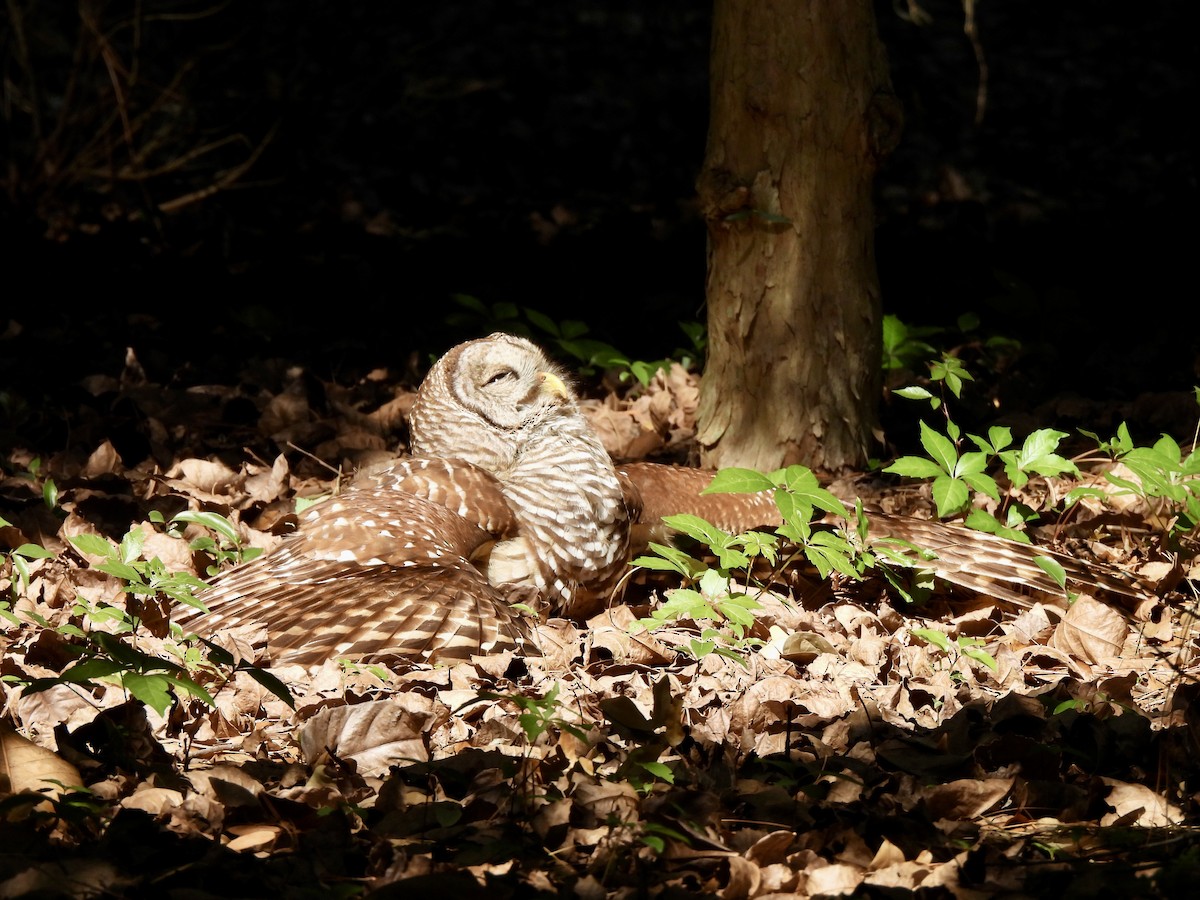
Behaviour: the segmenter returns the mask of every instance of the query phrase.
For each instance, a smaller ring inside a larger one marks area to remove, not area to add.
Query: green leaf
[[[134,527],[125,535],[120,544],[119,548],[120,560],[127,564],[134,562],[140,558],[144,544],[144,534],[140,528]]]
[[[197,698],[210,707],[215,707],[215,700],[205,689],[191,679],[186,677],[161,674],[162,678],[179,691]]]
[[[179,513],[172,518],[172,522],[188,522],[198,524],[217,533],[235,545],[240,543],[240,539],[233,525],[223,516],[211,512],[186,510]]]
[[[974,508],[968,514],[964,523],[969,528],[997,535],[1015,541],[1027,544],[1031,543],[1029,538],[1024,532],[1013,527],[1002,524],[992,516],[980,509]]]
[[[917,400],[926,400],[930,399],[934,396],[927,390],[918,386],[913,386],[895,390],[893,393],[906,399]]]
[[[961,477],[968,474],[976,474],[984,472],[988,462],[986,454],[981,452],[972,451],[961,454],[952,474],[957,477]]]
[[[635,566],[658,571],[681,571],[680,567],[673,562],[656,556],[640,556],[632,560],[631,564]],[[698,565],[700,561],[695,561]],[[682,574],[687,574],[687,572],[682,572]]]
[[[986,474],[978,473],[964,474],[962,478],[972,489],[985,495],[998,502],[1000,498],[999,488],[995,480]]]
[[[898,459],[882,471],[908,477],[923,479],[935,478],[949,473],[940,468],[935,462],[922,457],[906,456]]]
[[[664,524],[693,538],[714,549],[718,549],[726,544],[730,537],[728,533],[706,521],[702,518],[691,514],[680,514],[662,517]]]
[[[989,430],[989,440],[993,448],[997,451],[1003,450],[1012,444],[1011,428],[1005,426],[992,426]]]
[[[31,543],[25,543],[16,548],[13,553],[26,559],[43,559],[54,558],[54,554],[40,545]]]
[[[805,506],[811,506],[847,519],[849,514],[842,502],[827,490],[821,487],[812,471],[802,466],[792,466],[784,471],[785,479],[783,487]]]
[[[991,670],[995,671],[999,668],[996,660],[985,650],[980,647],[974,646],[961,647],[963,655],[979,662]]]
[[[144,674],[133,672],[125,672],[121,677],[122,686],[133,696],[141,702],[155,710],[160,716],[165,715],[172,703],[173,699],[169,689],[170,683],[162,673]]]
[[[581,337],[589,332],[589,327],[585,322],[578,320],[565,320],[559,325],[563,339],[572,340]]]
[[[661,363],[649,363],[641,361],[634,361],[630,366],[630,370],[638,380],[643,387],[648,386],[650,382],[658,371],[666,367]]]
[[[108,677],[123,671],[126,667],[121,663],[113,660],[100,658],[89,658],[79,662],[62,672],[60,677],[63,681],[76,684],[86,684],[95,679]]]
[[[559,326],[548,316],[538,311],[528,307],[523,308],[526,318],[536,327],[554,337],[562,337]]]
[[[752,469],[731,467],[718,470],[709,485],[700,494],[721,493],[755,493],[768,490],[774,490],[776,485],[767,475]]]
[[[68,537],[68,541],[78,550],[85,555],[116,558],[116,551],[112,544],[105,539],[97,535],[85,534],[81,534]]]
[[[778,554],[779,538],[775,535],[758,531],[750,531],[738,535],[736,539],[744,548],[746,553],[752,557],[763,557],[772,564],[776,562]]]
[[[1065,570],[1061,564],[1056,560],[1047,556],[1038,556],[1034,558],[1034,562],[1045,572],[1061,587],[1066,590],[1066,575]]]
[[[1057,704],[1053,710],[1053,715],[1059,715],[1065,712],[1072,711],[1082,712],[1086,710],[1086,702],[1080,699],[1071,698],[1063,701]]]
[[[805,549],[805,555],[825,578],[833,569],[854,580],[861,580],[861,574],[854,562],[855,550],[846,540],[836,533],[828,531],[817,531]]]
[[[709,599],[725,597],[730,593],[729,578],[718,571],[713,569],[708,569],[701,576],[697,584],[698,589],[703,597]]]
[[[661,836],[645,834],[640,836],[640,841],[657,854],[661,854],[665,849],[665,841]]]
[[[144,584],[141,574],[136,568],[113,560],[96,565],[97,570],[113,576],[131,585],[140,585]]]
[[[813,518],[813,510],[811,504],[806,502],[805,498],[787,490],[781,489],[775,493],[775,503],[785,523],[792,526],[806,525]]]
[[[921,639],[928,643],[933,645],[948,653],[950,646],[950,642],[948,637],[944,632],[933,629],[916,628],[909,631],[913,636]]]
[[[488,316],[488,310],[484,303],[476,297],[465,294],[452,294],[452,301],[464,308],[483,316]]]
[[[654,761],[643,761],[640,764],[646,771],[658,778],[668,783],[674,784],[674,776],[672,770],[666,765],[660,762]]]
[[[946,477],[935,479],[931,487],[931,491],[937,507],[939,517],[945,518],[953,515],[962,509],[969,501],[969,490],[963,481]]]
[[[921,435],[921,442],[929,456],[933,460],[948,474],[954,473],[957,461],[957,452],[952,442],[943,435],[935,431],[922,421],[920,425]]]
[[[1179,445],[1171,436],[1164,434],[1160,438],[1153,446],[1153,450],[1157,453],[1171,460],[1174,465],[1178,465],[1181,461],[1182,455],[1181,449]]]
[[[650,541],[649,546],[651,550],[667,563],[666,567],[654,557],[644,556],[634,560],[634,564],[657,570],[675,570],[689,578],[698,577],[707,567],[702,563],[679,549],[655,543]]]
[[[1050,429],[1040,429],[1027,436],[1018,455],[1018,467],[1024,472],[1036,472],[1048,477],[1068,472],[1073,474],[1079,472],[1074,463],[1062,457],[1055,452],[1062,440],[1068,436],[1066,433]]]
[[[717,603],[717,611],[729,622],[744,629],[751,629],[755,622],[754,611],[745,607],[734,601],[734,597],[730,597],[728,601]],[[757,603],[756,608],[760,608]]]
[[[271,673],[247,662],[242,662],[236,667],[236,671],[244,672],[277,697],[282,700],[290,707],[294,709],[295,705],[294,699],[286,685]],[[200,638],[200,642],[208,648],[209,652],[208,656],[210,661],[217,665],[229,668],[234,666],[233,656],[229,651],[215,644],[208,639]]]
[[[519,318],[519,307],[514,303],[502,301],[492,305],[491,309],[491,313],[497,320],[513,320]]]
[[[313,505],[328,497],[330,495],[323,494],[312,497],[296,497],[294,503],[294,511],[298,514],[304,511]]]

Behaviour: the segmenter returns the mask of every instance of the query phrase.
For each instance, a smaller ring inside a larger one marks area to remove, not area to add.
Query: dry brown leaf
[[[810,631],[804,631],[787,633],[777,626],[771,626],[772,644],[778,646],[779,655],[783,658],[801,665],[810,663],[823,653],[835,653],[834,647],[823,635]]]
[[[192,458],[181,460],[166,473],[166,478],[182,489],[193,488],[204,494],[214,498],[221,493],[227,492],[232,488],[241,484],[242,476],[221,462],[203,459]]]
[[[868,865],[868,869],[875,870],[904,863],[905,859],[903,851],[885,838],[880,845],[871,861]]]
[[[1023,641],[1029,643],[1041,643],[1049,637],[1053,624],[1044,606],[1040,603],[1036,603],[1028,609],[1023,610],[1010,621],[1003,625],[1004,630]]]
[[[805,891],[808,896],[836,896],[853,894],[862,882],[865,874],[861,867],[842,863],[809,867],[806,871],[807,883]]]
[[[379,433],[384,434],[396,433],[402,430],[407,424],[407,417],[416,395],[414,390],[397,389],[396,396],[384,403],[375,410],[368,414],[366,418]]]
[[[1160,794],[1143,785],[1127,783],[1103,776],[1100,780],[1110,788],[1105,801],[1114,811],[1101,817],[1100,823],[1103,827],[1118,824],[1127,826],[1136,825],[1143,827],[1165,827],[1183,824],[1185,817],[1183,811]]]
[[[616,821],[636,821],[638,817],[639,798],[635,789],[631,784],[620,782],[594,782],[576,777],[572,796],[580,809],[588,812],[593,818],[595,822],[602,823],[609,821],[611,816]]]
[[[717,894],[725,900],[745,900],[758,894],[761,883],[761,871],[758,865],[742,857],[736,856],[730,856],[727,861],[729,868],[729,877],[727,885]]]
[[[538,657],[529,659],[529,666],[548,672],[566,672],[580,653],[581,630],[568,620],[560,618],[553,618],[544,623],[534,626],[534,640],[538,653]]]
[[[121,807],[141,810],[155,816],[160,816],[179,806],[184,800],[183,794],[179,791],[162,787],[151,786],[148,782],[142,784],[132,795],[120,801]]]
[[[248,474],[242,486],[250,500],[267,504],[279,499],[289,486],[290,467],[285,456],[279,453],[269,470],[258,466],[248,467]]]
[[[0,721],[0,795],[24,792],[43,793],[51,797],[58,797],[63,791],[63,787],[53,782],[59,782],[68,788],[83,785],[83,779],[78,770],[55,753],[34,743],[20,734],[7,721]]]
[[[758,900],[799,900],[800,896],[797,892],[802,875],[786,863],[776,863],[762,867],[760,888],[761,893],[757,895]]]
[[[645,430],[628,411],[614,409],[609,405],[595,401],[585,401],[580,404],[582,410],[595,430],[606,450],[617,459],[634,458],[630,452],[630,448]]]
[[[783,862],[796,841],[796,836],[792,831],[780,830],[771,832],[760,838],[745,851],[745,857],[760,866]]]
[[[602,648],[610,653],[614,661],[624,663],[661,666],[674,661],[676,655],[652,633],[644,631],[632,635],[625,628],[634,621],[632,615],[614,614],[614,610],[609,610],[588,621],[587,638],[593,648]],[[626,619],[625,627],[619,624]]]
[[[1118,657],[1129,633],[1129,624],[1115,609],[1088,595],[1081,595],[1071,606],[1051,637],[1050,645],[1091,664],[1095,664]]]
[[[294,370],[288,374],[295,375],[282,392],[274,396],[267,402],[260,415],[259,428],[261,433],[272,436],[279,436],[296,427],[306,424],[316,418],[312,411],[308,401],[308,390],[301,372]]]
[[[211,768],[190,772],[188,777],[196,791],[228,809],[239,808],[257,808],[264,789],[262,784],[239,767],[228,765],[218,765]]]
[[[937,868],[928,863],[914,862],[903,862],[873,870],[864,877],[864,884],[887,889],[898,889],[908,891],[912,891],[925,884],[927,877],[933,868]],[[958,896],[968,896],[962,893]]]
[[[184,572],[196,575],[192,552],[187,541],[163,533],[157,530],[154,524],[147,521],[139,525],[144,536],[142,556],[148,560],[158,558],[170,572]]]
[[[31,694],[22,693],[15,704],[17,716],[31,735],[38,741],[51,742],[55,726],[62,725],[69,730],[73,730],[93,720],[97,714],[97,703],[91,698],[84,696],[76,689],[65,684],[53,686],[45,690]],[[121,692],[115,690],[107,693],[115,697]]]
[[[110,441],[105,440],[92,452],[80,473],[80,477],[89,479],[110,474],[118,474],[123,471],[123,463],[115,448]]]
[[[931,816],[935,819],[960,820],[972,820],[992,810],[1007,797],[1013,786],[1013,778],[970,778],[952,781],[945,784],[931,786],[924,789],[923,795]]]
[[[241,852],[248,851],[253,852],[268,851],[273,847],[278,839],[284,832],[279,826],[267,824],[256,824],[252,825],[235,825],[227,827],[227,831],[236,836],[225,845],[230,849]]]
[[[450,716],[449,708],[421,694],[405,692],[386,699],[349,706],[327,707],[306,722],[300,734],[300,744],[306,760],[313,763],[326,751],[334,753],[339,759],[355,759],[362,774],[387,772],[391,765],[425,761],[431,757],[426,735]]]

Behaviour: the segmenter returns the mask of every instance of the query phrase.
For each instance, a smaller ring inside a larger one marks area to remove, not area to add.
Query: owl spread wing
[[[1022,607],[1029,606],[1034,597],[1048,597],[1065,602],[1067,591],[1098,593],[1114,599],[1126,608],[1131,608],[1150,597],[1133,578],[1114,568],[1082,560],[1047,548],[1015,541],[965,527],[912,517],[871,513],[869,520],[871,539],[898,539],[935,554],[935,559],[921,563],[943,581],[985,596],[993,597]],[[1065,585],[1059,585],[1039,560],[1058,564],[1065,576]]]
[[[210,609],[209,615],[183,619],[185,627],[203,628],[205,633],[249,623],[265,623],[273,662],[309,665],[340,657],[374,660],[392,656],[437,661],[520,647],[528,637],[523,623],[470,559],[483,545],[512,535],[514,520],[493,476],[475,466],[456,460],[406,459],[351,484],[343,493],[313,505],[301,517],[299,527],[270,553],[220,575],[198,598]]]
[[[871,513],[868,517],[870,539],[899,541],[933,553],[934,559],[924,560],[909,552],[909,557],[945,582],[973,592],[1027,607],[1033,595],[1065,598],[1065,591],[1039,561],[1051,560],[1063,570],[1068,590],[1099,592],[1130,608],[1150,596],[1132,578],[1119,570],[1031,544],[1022,543],[957,525],[906,516]],[[638,532],[662,543],[666,531],[657,523],[662,516],[687,512],[701,517],[731,533],[778,526],[782,521],[771,492],[752,494],[701,494],[716,472],[638,462],[620,467],[641,497],[644,509]]]

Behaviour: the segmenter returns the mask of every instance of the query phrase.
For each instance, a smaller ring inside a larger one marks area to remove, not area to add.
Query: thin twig
[[[158,208],[161,212],[168,213],[174,212],[186,206],[200,201],[229,187],[242,177],[253,165],[264,151],[277,132],[279,125],[276,123],[251,154],[241,165],[229,170],[215,183],[193,192],[159,204]]]

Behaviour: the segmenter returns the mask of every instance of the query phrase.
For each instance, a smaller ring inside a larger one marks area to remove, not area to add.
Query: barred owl
[[[512,610],[518,600],[545,614],[584,618],[603,607],[626,568],[634,545],[667,514],[692,512],[731,532],[780,523],[772,495],[701,494],[712,472],[643,462],[616,467],[579,408],[565,372],[528,340],[500,333],[454,347],[434,364],[419,389],[410,414],[411,456],[354,480],[341,494],[308,508],[296,529],[271,552],[219,576],[199,596],[212,612],[183,622],[206,632],[250,622],[265,622],[273,661],[315,665],[332,658],[442,660],[530,645],[527,621]],[[1020,599],[1028,589],[1058,590],[1033,559],[1046,551],[953,526],[896,516],[871,516],[874,535],[905,538],[939,553],[930,565],[944,580],[1004,598]],[[1134,592],[1115,572],[1107,576],[1064,556],[1055,556],[1071,578],[1131,596]]]

